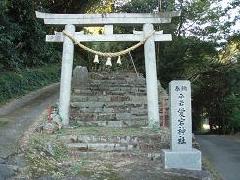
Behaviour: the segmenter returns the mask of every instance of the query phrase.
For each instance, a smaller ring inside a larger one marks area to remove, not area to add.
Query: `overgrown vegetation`
[[[60,66],[56,64],[52,64],[54,65],[46,66],[41,68],[29,69],[23,70],[19,72],[7,72],[1,73],[0,80],[0,103],[3,103],[10,99],[23,95],[30,91],[38,89],[51,83],[58,82],[60,77]]]
[[[48,64],[53,63],[59,62],[60,58],[59,57],[58,51],[56,51],[52,44],[48,44],[45,42],[46,28],[35,18],[35,14],[34,10],[37,8],[35,5],[34,1],[28,0],[3,0],[0,4],[0,9],[1,13],[0,20],[0,68],[1,72],[6,71],[21,71],[21,69],[36,67]]]
[[[60,162],[61,162],[68,157],[67,153],[67,149],[65,145],[63,143],[54,141],[56,142],[49,141],[49,139],[45,139],[44,137],[35,136],[31,138],[31,139],[27,150],[25,156],[28,164],[27,169],[27,174],[32,177],[37,177],[47,175],[51,175],[57,178],[58,178],[64,175],[63,168],[64,167],[60,166]]]

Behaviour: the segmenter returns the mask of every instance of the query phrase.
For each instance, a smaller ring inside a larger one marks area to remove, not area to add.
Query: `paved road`
[[[225,180],[240,180],[240,137],[227,136],[207,135],[201,135],[196,137],[198,142],[200,143],[201,148],[203,155],[207,157],[212,163],[223,178]]]
[[[17,103],[10,103],[10,107],[5,108],[1,108],[0,117],[0,158],[5,158],[12,154],[16,153],[18,146],[18,142],[25,130],[32,124],[34,119],[35,119],[51,104],[55,102],[58,97],[58,85],[54,85],[43,89],[43,91],[38,91],[29,97],[30,101],[26,102],[24,98]]]

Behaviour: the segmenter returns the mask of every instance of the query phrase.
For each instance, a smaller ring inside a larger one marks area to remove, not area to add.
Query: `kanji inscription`
[[[190,137],[191,137],[192,130],[191,123],[191,90],[190,83],[189,81],[185,81],[179,80],[181,81],[172,81],[170,84],[170,95],[171,113],[170,115],[172,120],[171,124],[172,138],[172,148],[179,149],[187,149],[191,147],[192,141]]]

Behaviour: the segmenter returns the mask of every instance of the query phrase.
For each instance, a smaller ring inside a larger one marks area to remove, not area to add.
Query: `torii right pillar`
[[[159,106],[158,101],[158,92],[157,77],[156,58],[155,47],[155,43],[154,36],[150,36],[152,37],[148,38],[144,45],[145,63],[146,76],[147,94],[148,114],[148,124],[149,128],[160,128]],[[153,33],[154,29],[154,28],[153,24],[144,24],[143,28],[144,36],[147,37]]]

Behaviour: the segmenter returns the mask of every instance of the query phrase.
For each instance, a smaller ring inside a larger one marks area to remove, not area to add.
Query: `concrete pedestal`
[[[166,150],[162,150],[163,156],[163,160],[164,168],[168,169],[171,168],[183,169],[194,170],[200,170],[202,169],[201,157],[201,151],[198,150],[193,148],[191,151],[173,151],[165,149]]]

